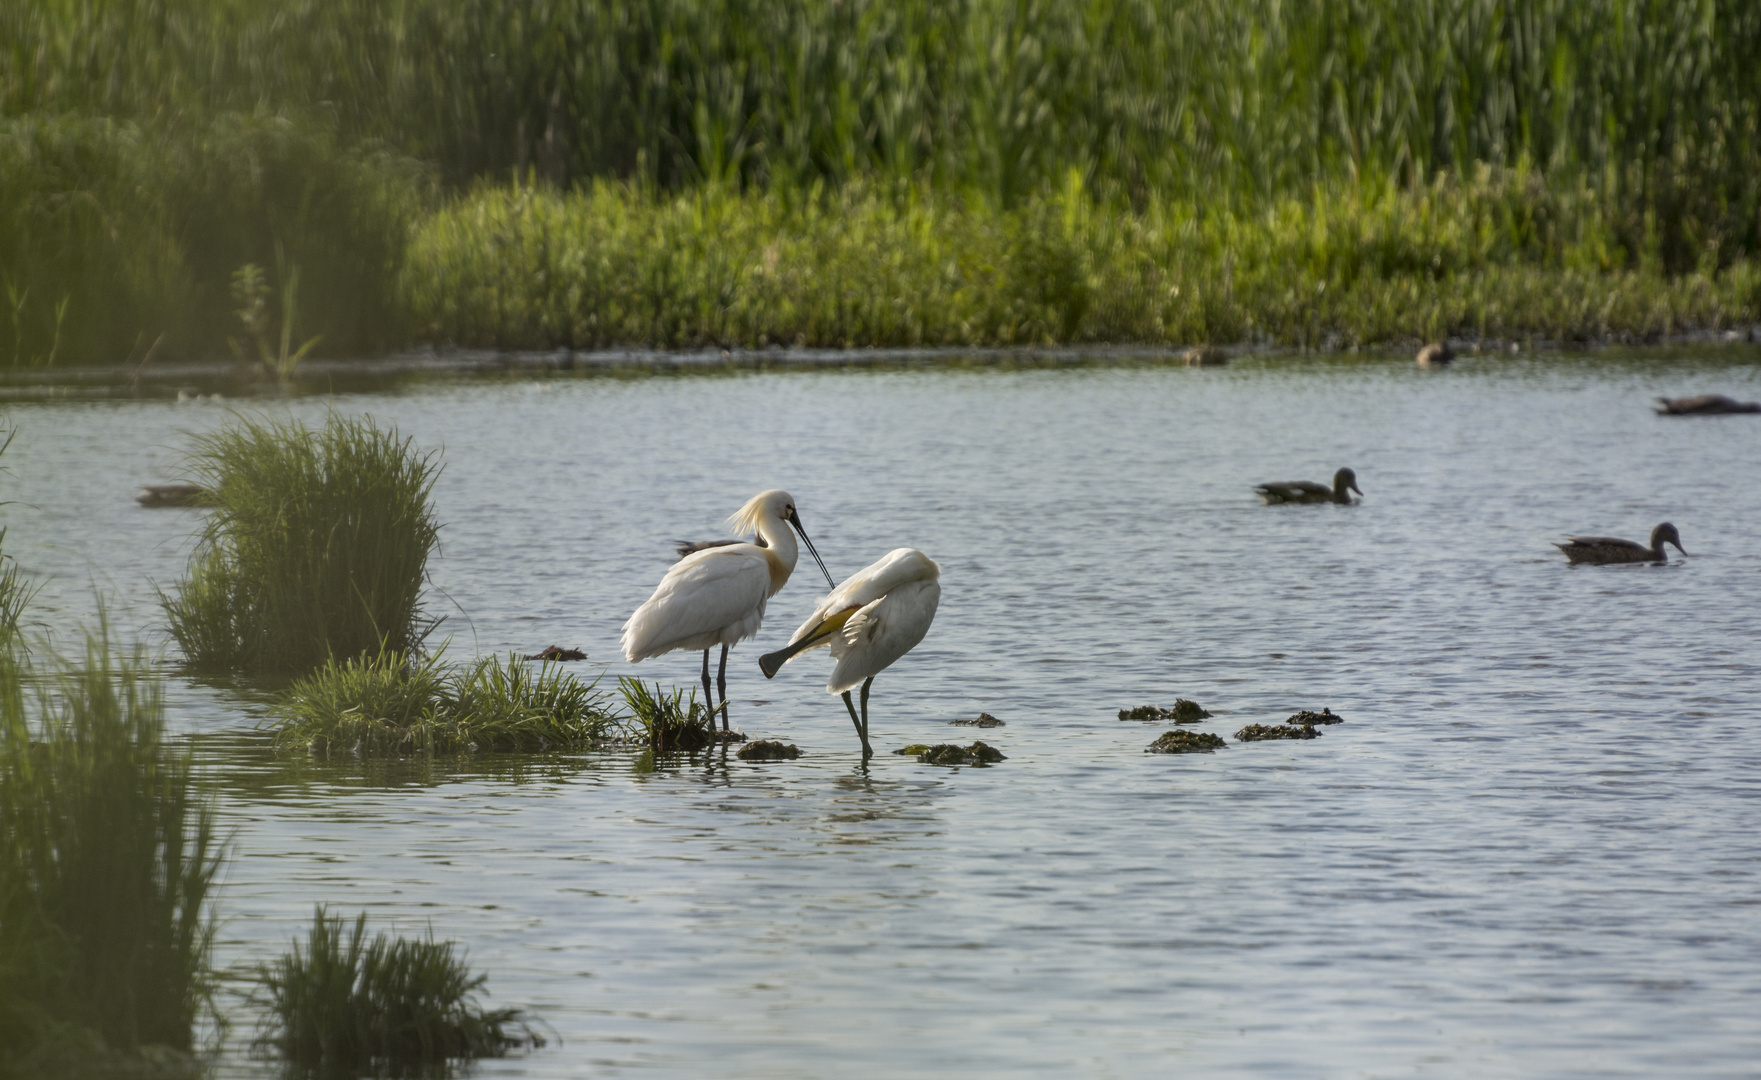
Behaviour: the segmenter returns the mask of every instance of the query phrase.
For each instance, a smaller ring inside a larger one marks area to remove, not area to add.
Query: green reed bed
[[[1713,237],[1755,248],[1761,138],[1761,10],[1745,0],[1709,0],[1689,6],[1634,0],[1088,0],[1061,4],[990,0],[562,0],[514,6],[494,0],[420,0],[368,6],[327,0],[160,0],[150,6],[40,0],[0,8],[0,114],[213,115],[262,109],[327,118],[346,141],[381,140],[440,167],[454,183],[530,170],[557,184],[615,175],[675,189],[711,181],[791,187],[878,177],[927,179],[942,190],[976,190],[1007,205],[1058,184],[1073,165],[1112,195],[1258,200],[1333,180],[1423,182],[1441,170],[1529,162],[1581,175],[1694,250]]]
[[[296,940],[290,953],[261,968],[258,976],[269,1010],[262,1042],[297,1066],[399,1072],[406,1067],[458,1059],[500,1056],[514,1050],[544,1044],[523,1012],[516,1009],[485,1010],[475,1003],[487,976],[473,975],[454,942],[434,942],[431,931],[422,939],[391,937],[383,932],[368,940],[365,912],[346,930],[343,918],[329,915],[319,906],[304,949]]]
[[[429,199],[424,167],[375,146],[343,145],[324,124],[259,114],[136,120],[58,115],[6,116],[0,111],[0,368],[100,362],[114,364],[229,357],[228,337],[239,333],[232,286],[235,273],[248,265],[263,266],[267,285],[279,298],[297,281],[298,314],[275,309],[266,336],[322,337],[321,348],[358,354],[405,340],[391,287],[412,221]],[[0,26],[35,5],[6,6]]]
[[[393,430],[382,430],[370,419],[333,416],[317,431],[295,422],[277,423],[240,420],[200,439],[190,467],[212,508],[187,575],[173,593],[160,598],[190,668],[202,671],[288,674],[314,670],[331,658],[409,651],[432,629],[420,606],[428,557],[437,545],[438,528],[429,499],[439,464]]]
[[[1194,203],[1152,200],[1142,212],[1094,200],[1075,172],[1059,190],[1012,209],[910,185],[880,188],[857,184],[813,196],[738,194],[714,188],[671,197],[628,185],[602,183],[568,194],[530,187],[478,189],[427,219],[416,233],[403,274],[405,302],[428,340],[508,348],[731,345],[942,346],[1134,341],[1168,343],[1252,340],[1311,346],[1439,337],[1606,339],[1715,328],[1761,320],[1761,268],[1747,260],[1680,273],[1667,272],[1654,246],[1629,252],[1619,240],[1604,202],[1592,190],[1551,188],[1532,172],[1480,168],[1464,181],[1445,176],[1422,188],[1326,188],[1238,213]]]
[[[537,5],[468,0],[362,5],[329,0],[159,0],[149,5],[43,0],[0,8],[0,365],[231,356],[233,274],[261,266],[270,295],[299,294],[297,326],[264,327],[261,335],[342,356],[409,344],[1007,344],[1044,341],[1383,340],[1449,331],[1560,336],[1645,335],[1754,315],[1751,265],[1761,251],[1761,6],[1741,0],[1682,5],[1636,0],[1087,0],[1063,4],[986,0],[557,0]],[[1575,254],[1562,260],[1522,244],[1511,259],[1457,266],[1425,246],[1351,270],[1375,226],[1442,203],[1448,219],[1477,220],[1471,193],[1484,169],[1542,189],[1517,199],[1558,204]],[[474,186],[533,177],[554,194],[532,199]],[[438,210],[440,186],[473,194]],[[539,219],[562,229],[547,247]]]
[[[617,725],[607,695],[565,673],[559,664],[487,657],[459,668],[446,668],[438,656],[417,659],[390,651],[326,663],[321,669],[294,682],[274,703],[272,724],[278,746],[307,748],[315,753],[354,753],[362,756],[449,753],[469,751],[536,751],[588,745],[607,737]]]
[[[59,1075],[78,1062],[153,1046],[189,1051],[193,1024],[209,995],[207,963],[212,931],[211,896],[223,857],[213,813],[194,778],[189,754],[165,744],[160,690],[142,651],[120,652],[101,636],[88,639],[83,660],[31,672],[15,650],[0,650],[0,1074]]]

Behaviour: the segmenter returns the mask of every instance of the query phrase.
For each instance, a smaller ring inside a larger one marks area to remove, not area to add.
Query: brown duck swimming
[[[1676,527],[1666,522],[1659,525],[1652,531],[1649,548],[1631,540],[1607,537],[1572,536],[1566,543],[1556,544],[1566,555],[1570,563],[1612,564],[1666,561],[1664,543],[1672,544],[1685,556]]]
[[[1354,471],[1349,468],[1341,468],[1336,472],[1332,487],[1309,481],[1281,482],[1258,485],[1255,489],[1266,505],[1293,503],[1321,503],[1330,502],[1348,505],[1353,501],[1347,491],[1355,491],[1360,496],[1364,493],[1358,488]]]
[[[1718,394],[1706,394],[1684,398],[1656,398],[1663,406],[1655,410],[1660,415],[1711,415],[1753,413],[1761,413],[1761,402],[1739,402],[1727,396]]]
[[[182,483],[143,485],[142,493],[135,497],[142,506],[150,508],[171,507],[187,507],[201,505],[205,494],[202,488],[194,484]]]
[[[1416,365],[1425,368],[1439,368],[1448,366],[1456,357],[1455,353],[1446,342],[1432,342],[1420,349],[1416,356]]]

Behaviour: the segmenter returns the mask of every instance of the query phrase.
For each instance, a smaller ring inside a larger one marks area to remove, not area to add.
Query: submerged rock
[[[1005,722],[987,713],[981,712],[976,719],[958,719],[948,722],[954,726],[970,726],[982,728],[991,728],[1005,726]]]
[[[524,655],[523,659],[530,661],[536,660],[543,661],[582,661],[587,659],[586,653],[578,649],[571,648],[565,649],[556,645],[552,645],[535,654]]]
[[[1167,731],[1146,749],[1146,753],[1172,754],[1187,753],[1210,753],[1217,749],[1226,748],[1227,744],[1223,739],[1215,734],[1177,730]]]
[[[737,753],[738,759],[752,761],[768,761],[793,760],[801,756],[801,752],[795,745],[769,740],[759,740],[743,746]]]
[[[1315,739],[1322,733],[1316,731],[1313,726],[1307,725],[1298,726],[1290,724],[1272,725],[1251,724],[1236,732],[1234,737],[1240,742],[1263,741],[1282,739]]]
[[[940,744],[924,748],[917,756],[918,762],[939,765],[982,765],[1007,760],[999,751],[981,741],[976,741],[969,747],[962,747],[956,744]]]
[[[1211,717],[1211,713],[1192,700],[1186,699],[1176,699],[1174,707],[1170,709],[1149,705],[1119,711],[1118,716],[1119,720],[1136,720],[1185,724]]]
[[[1326,725],[1344,723],[1342,717],[1332,713],[1328,707],[1324,707],[1320,713],[1304,710],[1292,715],[1284,722],[1288,725]]]

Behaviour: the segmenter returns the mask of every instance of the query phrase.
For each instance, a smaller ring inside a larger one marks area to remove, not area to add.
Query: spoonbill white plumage
[[[782,664],[803,652],[827,645],[836,663],[827,684],[827,692],[841,695],[862,743],[864,759],[873,755],[868,736],[868,700],[874,677],[922,641],[933,619],[940,596],[939,566],[918,550],[900,547],[851,577],[825,597],[791,638],[790,646],[759,658],[766,678],[773,677]],[[860,718],[849,691],[861,683]]]
[[[723,731],[728,728],[726,674],[728,652],[733,644],[758,632],[767,600],[787,583],[799,555],[794,533],[798,532],[831,585],[831,577],[803,528],[791,495],[775,488],[753,496],[727,522],[738,533],[755,533],[761,542],[720,543],[688,551],[665,575],[651,597],[632,614],[623,627],[621,643],[626,659],[632,663],[678,649],[703,650],[702,678],[706,700],[710,702],[709,650],[722,645],[718,680]]]

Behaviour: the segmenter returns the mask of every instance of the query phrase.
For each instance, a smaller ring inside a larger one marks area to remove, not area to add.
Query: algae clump
[[[1212,717],[1211,713],[1191,699],[1177,698],[1172,709],[1149,705],[1119,711],[1118,716],[1119,720],[1136,720],[1185,724]]]
[[[1210,753],[1217,749],[1226,748],[1227,744],[1221,737],[1209,733],[1191,732],[1180,730],[1171,730],[1163,734],[1144,751],[1148,753],[1172,754],[1189,753]]]
[[[976,741],[969,747],[963,747],[956,744],[940,744],[923,748],[917,757],[918,762],[939,765],[984,765],[1005,760],[1005,756],[998,750],[981,741]]]
[[[1005,726],[1005,722],[985,712],[981,712],[976,719],[958,719],[948,722],[954,726],[970,726],[984,728],[989,728]]]
[[[738,759],[752,761],[768,761],[793,760],[801,756],[801,752],[795,745],[769,740],[759,740],[743,746],[737,753]]]
[[[1310,725],[1271,725],[1251,724],[1235,733],[1235,738],[1241,742],[1264,741],[1284,739],[1315,739],[1321,734]]]

